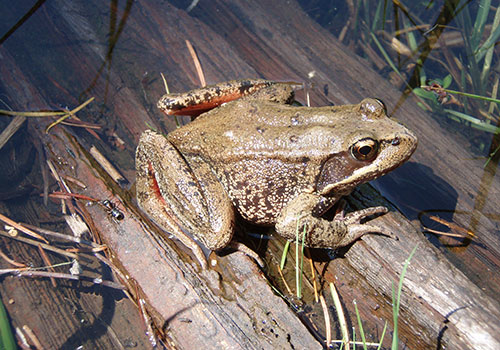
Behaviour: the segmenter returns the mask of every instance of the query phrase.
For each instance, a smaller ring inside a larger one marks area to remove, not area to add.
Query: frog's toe
[[[376,207],[372,207],[363,209],[353,212],[346,214],[344,218],[344,222],[348,225],[353,224],[358,224],[364,219],[367,217],[378,214],[384,214],[388,212],[387,208],[383,206],[378,206]]]
[[[377,226],[365,224],[353,224],[348,226],[348,232],[344,239],[343,246],[347,245],[355,241],[363,236],[367,234],[379,234],[387,236],[397,240],[398,238],[390,231],[384,228]]]

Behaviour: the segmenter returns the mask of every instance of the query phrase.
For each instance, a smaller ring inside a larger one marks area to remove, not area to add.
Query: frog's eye
[[[378,152],[378,142],[375,140],[370,138],[366,138],[358,141],[351,147],[351,154],[356,160],[363,161],[372,161],[376,156]]]
[[[387,108],[384,102],[380,99],[376,98],[375,100],[383,107],[384,114],[387,114]]]

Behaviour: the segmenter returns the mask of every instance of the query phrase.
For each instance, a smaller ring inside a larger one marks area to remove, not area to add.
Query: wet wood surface
[[[171,91],[184,91],[200,84],[185,45],[188,38],[196,49],[209,83],[244,77],[263,77],[268,79],[304,81],[310,71],[315,71],[312,105],[355,103],[368,96],[382,98],[391,114],[417,133],[420,143],[411,163],[388,179],[402,187],[412,187],[403,198],[393,197],[399,206],[417,206],[409,217],[415,223],[418,210],[426,207],[424,190],[437,192],[450,199],[438,204],[445,208],[459,210],[471,214],[455,217],[458,223],[477,232],[478,238],[467,250],[445,255],[431,244],[418,228],[395,210],[374,220],[377,224],[389,227],[400,239],[394,240],[378,236],[366,236],[329,264],[317,260],[315,267],[325,282],[335,281],[344,304],[349,311],[354,299],[372,335],[379,335],[386,319],[391,326],[391,284],[397,282],[406,258],[418,243],[417,250],[404,281],[399,339],[410,349],[423,349],[431,347],[495,349],[500,345],[498,294],[500,286],[497,267],[500,248],[495,223],[486,216],[498,207],[499,182],[480,170],[483,164],[469,155],[457,141],[438,134],[441,126],[423,115],[412,100],[400,101],[398,93],[330,34],[309,19],[295,2],[250,3],[239,1],[228,3],[221,1],[202,2],[189,13],[168,3],[141,2],[131,5],[130,14],[122,7],[109,28],[98,21],[99,14],[108,12],[104,3],[54,2],[41,8],[23,30],[42,39],[37,43],[6,41],[0,48],[1,91],[15,110],[53,109],[57,103],[75,106],[92,95],[97,99],[79,117],[103,125],[99,140],[83,131],[57,125],[47,136],[43,131],[48,122],[30,119],[27,134],[42,145],[46,157],[54,162],[61,173],[75,177],[87,185],[87,190],[73,189],[92,197],[113,199],[126,218],[118,223],[101,206],[80,207],[91,227],[111,249],[113,262],[129,277],[123,281],[136,301],[142,298],[157,327],[170,344],[180,349],[225,347],[230,348],[321,348],[324,334],[318,321],[306,314],[300,319],[280,296],[275,295],[261,270],[247,257],[237,253],[216,257],[216,266],[204,272],[185,250],[148,222],[136,208],[133,198],[133,154],[139,136],[146,126],[173,128],[173,120],[162,121],[155,102],[164,91],[158,72],[166,74]],[[30,324],[47,348],[69,348],[81,340],[103,349],[135,342],[140,347],[147,347],[141,317],[129,300],[112,303],[118,294],[99,298],[70,284],[54,289],[48,281],[26,280],[9,277],[3,279],[0,289],[4,302],[19,288],[30,292],[7,307],[15,325]],[[88,152],[94,144],[118,167],[129,183],[117,185],[100,168]],[[369,187],[365,186],[349,200],[353,206],[364,207],[385,202]],[[275,238],[268,243],[268,261],[278,261],[282,243]],[[35,224],[47,222],[47,212],[41,204],[29,204],[34,206],[32,217]],[[82,328],[74,314],[76,308],[91,316],[88,328]],[[15,255],[28,255],[30,249],[18,254],[19,245],[4,239],[2,247]],[[45,51],[50,49],[65,63],[56,67]],[[98,310],[113,307],[111,319],[103,319]],[[112,142],[114,133],[126,142],[121,150]],[[92,45],[69,46],[75,36]],[[129,336],[116,331],[128,323]],[[5,9],[12,19],[20,17],[13,9]],[[88,330],[96,331],[96,336],[80,337]],[[350,323],[356,324],[354,313],[348,312]],[[12,205],[4,210],[15,215]],[[29,305],[38,304],[36,313]],[[480,271],[482,280],[474,280]]]

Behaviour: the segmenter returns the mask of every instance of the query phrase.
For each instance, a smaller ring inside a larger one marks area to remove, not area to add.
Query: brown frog
[[[185,232],[189,232],[209,249],[218,250],[228,246],[232,240],[236,210],[244,219],[256,224],[275,225],[277,233],[290,240],[295,240],[297,228],[301,233],[306,226],[305,245],[311,247],[337,248],[348,245],[367,233],[392,234],[368,223],[360,223],[368,216],[387,212],[386,207],[372,207],[344,215],[342,210],[331,222],[320,216],[360,184],[376,178],[399,166],[411,156],[417,145],[417,137],[405,127],[388,118],[383,104],[377,100],[368,98],[355,105],[316,107],[299,107],[288,104],[293,100],[293,87],[288,83],[279,83],[262,80],[246,80],[229,82],[194,90],[184,94],[163,96],[157,105],[166,113],[197,116],[195,120],[165,136],[149,130],[142,134],[136,153],[137,181],[137,199],[140,206],[157,224],[175,236],[192,249],[204,268],[207,264],[200,248]]]

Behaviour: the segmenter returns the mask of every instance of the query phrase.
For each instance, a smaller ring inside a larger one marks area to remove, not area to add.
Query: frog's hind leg
[[[271,81],[260,79],[245,79],[243,80],[234,80],[204,87],[196,89],[183,93],[173,93],[162,96],[158,103],[158,108],[162,110],[166,115],[185,115],[190,116],[194,119],[201,114],[210,110],[222,104],[244,97],[266,100],[281,103],[291,103],[294,96],[293,86],[296,83],[284,83]]]
[[[163,136],[151,131],[145,131],[141,137],[136,154],[137,179],[136,184],[138,205],[147,213],[150,218],[164,229],[172,234],[193,251],[203,268],[207,266],[206,259],[200,247],[184,230],[189,232],[209,249],[218,249],[227,245],[232,237],[234,225],[234,212],[229,198],[222,196],[225,192],[220,183],[214,179],[215,175],[208,172],[204,164],[197,164],[196,174],[177,149]]]
[[[216,222],[228,222],[229,218],[234,221],[234,209],[225,190],[217,178],[208,164],[199,158],[190,158],[189,162],[198,180],[201,191],[204,195],[210,217]],[[241,252],[254,259],[260,267],[264,267],[264,263],[257,253],[242,243],[231,240],[235,228],[231,226],[230,235],[226,230],[224,234],[219,230],[206,231],[204,237],[204,245],[214,250],[219,251],[225,248],[231,248]]]

